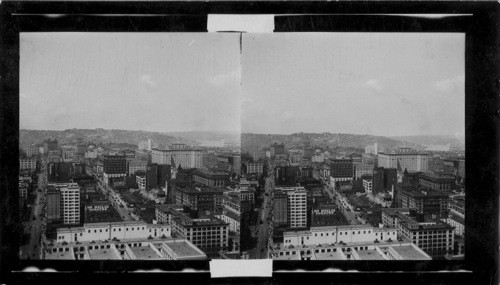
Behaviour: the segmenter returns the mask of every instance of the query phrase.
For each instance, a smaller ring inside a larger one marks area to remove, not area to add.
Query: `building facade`
[[[352,159],[330,159],[330,185],[334,185],[336,182],[347,181],[352,181],[354,176],[354,172],[353,163]]]
[[[378,153],[378,167],[391,168],[397,169],[399,164],[402,170],[406,170],[411,173],[418,172],[429,172],[429,155],[424,153],[419,153],[408,149],[404,149],[395,153]]]
[[[179,147],[165,150],[153,149],[151,153],[151,159],[152,163],[172,165],[172,161],[177,168],[179,165],[183,168],[202,168],[203,162],[203,154],[201,150],[182,148]]]

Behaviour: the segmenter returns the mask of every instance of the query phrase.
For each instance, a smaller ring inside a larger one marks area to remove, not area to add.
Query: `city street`
[[[325,192],[335,203],[337,207],[342,213],[349,223],[353,225],[357,224],[361,223],[357,220],[356,215],[354,212],[350,211],[343,206],[340,200],[340,193],[335,194],[334,190],[329,188],[328,184],[326,184],[326,181],[315,172],[313,172],[314,177],[317,179],[321,179],[322,182],[324,187]]]
[[[274,176],[272,173],[265,181],[265,192],[263,204],[261,212],[259,218],[264,222],[261,224],[259,223],[259,230],[258,234],[256,247],[254,251],[250,252],[250,258],[257,259],[264,259],[268,258],[268,243],[270,231],[272,230],[272,222],[270,218],[270,214],[272,210],[273,202],[273,198],[272,191],[274,188]]]
[[[122,207],[117,203],[113,197],[115,192],[112,188],[108,186],[103,184],[99,177],[92,171],[89,169],[87,169],[87,173],[91,173],[95,178],[97,182],[97,185],[102,194],[105,195],[110,202],[111,204],[116,210],[124,221],[133,221],[136,220],[132,217],[127,208],[123,207]]]
[[[41,169],[41,173],[38,174],[38,187],[37,187],[35,203],[32,207],[32,215],[30,216],[29,227],[30,239],[29,244],[22,247],[21,259],[38,259],[40,254],[41,246],[42,233],[44,230],[46,225],[45,204],[45,189],[47,181],[46,166],[42,163]],[[32,218],[35,217],[35,220]]]

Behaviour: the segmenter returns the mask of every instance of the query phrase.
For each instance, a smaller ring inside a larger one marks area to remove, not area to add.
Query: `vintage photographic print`
[[[464,255],[465,152],[464,148],[465,118],[464,64],[465,34],[413,33],[279,33],[262,35],[243,34],[242,77],[242,168],[251,182],[252,176],[260,180],[252,213],[247,221],[242,215],[241,248],[252,258],[271,258],[275,260],[419,260],[462,259]]]
[[[328,260],[459,260],[464,258],[465,210],[465,35],[459,33],[20,33],[20,143],[19,206],[23,230],[20,259],[65,260],[196,260],[219,259]]]
[[[196,260],[239,257],[239,201],[248,192],[239,188],[240,174],[240,34],[181,33],[20,33],[20,166],[19,184],[21,217],[24,233],[21,239],[20,258],[25,259],[66,260]]]

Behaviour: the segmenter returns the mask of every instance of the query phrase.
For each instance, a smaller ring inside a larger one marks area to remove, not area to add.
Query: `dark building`
[[[313,171],[312,167],[302,167],[300,168],[301,172],[301,175],[303,179],[306,179],[313,178]]]
[[[103,158],[103,172],[109,174],[126,174],[127,170],[126,156],[124,155],[104,155]]]
[[[372,189],[372,193],[374,196],[384,191],[384,172],[382,167],[374,168],[373,172]]]
[[[430,189],[417,186],[403,186],[401,190],[398,194],[398,198],[400,201],[398,204],[403,208],[415,208],[418,212],[428,216],[436,215],[438,217],[446,217],[448,212],[449,200],[449,194],[442,191],[438,191]]]
[[[174,183],[172,189],[172,194],[174,199],[172,202],[175,204],[180,204],[189,206],[191,209],[201,211],[218,211],[222,210],[223,206],[222,199],[223,201],[223,191],[213,188],[208,188],[193,187],[182,185],[183,184]]]
[[[53,162],[48,164],[48,182],[70,182],[70,181],[73,177],[74,172],[73,165],[72,163],[68,162],[69,163],[63,162]]]
[[[84,163],[73,163],[74,173],[76,175],[85,175],[86,173],[86,164]]]
[[[443,175],[438,175],[430,173],[425,173],[419,176],[419,184],[422,186],[430,188],[434,190],[443,191],[447,191],[451,190],[455,188],[455,177],[451,176]]]
[[[274,220],[274,226],[277,227],[286,227],[288,222],[287,217],[287,194],[284,192],[278,190],[274,192],[273,208]]]
[[[43,142],[44,155],[45,153],[46,155],[49,151],[53,150],[57,150],[58,148],[58,141],[55,139],[53,140],[49,139],[48,139]]]
[[[230,180],[230,176],[229,174],[225,172],[215,171],[211,171],[199,169],[194,172],[193,177],[193,181],[198,184],[211,187],[224,187],[228,185]]]
[[[277,184],[279,185],[290,186],[295,186],[300,178],[301,178],[301,172],[299,167],[295,166],[278,166],[280,167],[276,167],[276,173],[275,179]]]
[[[282,142],[281,144],[273,143],[270,147],[270,152],[271,158],[273,158],[277,155],[281,155],[285,154],[284,148],[284,144]]]
[[[162,188],[165,187],[166,183],[166,182],[171,180],[171,166],[169,165],[157,165],[157,181],[158,187]]]
[[[85,154],[86,146],[85,144],[80,143],[75,146],[75,154],[83,156]]]
[[[314,154],[314,149],[312,148],[307,148],[303,150],[303,156],[301,156],[305,159],[311,159]]]
[[[409,173],[405,168],[404,173],[402,179],[402,184],[405,186],[415,186],[419,185],[419,178],[422,173],[421,172],[411,173]]]
[[[254,242],[251,233],[251,226],[257,224],[257,215],[254,209],[254,204],[250,201],[241,201],[241,205],[240,226],[241,227],[240,234],[240,248],[241,252],[251,250],[254,246]]]
[[[394,185],[395,186],[397,183],[397,169],[393,168],[383,168],[384,175],[383,182],[384,180],[383,186],[386,191],[390,191]]]
[[[353,179],[354,173],[353,163],[352,159],[330,159],[330,176],[335,179]]]
[[[146,190],[150,191],[148,190],[154,189],[158,187],[158,165],[155,163],[150,163],[152,164],[148,164],[146,168]]]
[[[47,189],[47,222],[50,224],[56,224],[61,222],[61,195],[60,190],[52,186],[48,186]]]

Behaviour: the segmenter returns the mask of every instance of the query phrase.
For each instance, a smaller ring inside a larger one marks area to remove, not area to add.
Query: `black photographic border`
[[[498,209],[499,161],[500,76],[499,67],[499,4],[495,2],[412,2],[381,1],[359,2],[147,2],[140,1],[110,2],[4,2],[0,3],[1,75],[0,134],[1,139],[0,156],[0,218],[1,222],[0,247],[0,277],[3,284],[45,281],[88,283],[92,282],[115,281],[141,283],[147,280],[179,282],[212,282],[305,283],[312,282],[373,283],[401,281],[412,283],[429,282],[433,283],[470,282],[480,284],[497,282],[499,225]],[[15,234],[18,221],[18,193],[17,189],[19,129],[19,32],[206,32],[207,14],[275,14],[275,32],[457,32],[466,34],[465,74],[466,156],[467,179],[465,261],[408,261],[386,262],[351,261],[273,261],[273,271],[300,269],[308,271],[295,273],[273,272],[273,279],[265,278],[210,279],[208,261],[170,261],[165,262],[143,261],[50,261],[18,260],[19,242]],[[458,14],[454,17],[434,18],[399,16],[386,14]],[[54,268],[60,273],[29,273],[20,271],[30,265],[43,269]],[[130,273],[139,269],[149,270],[160,269],[168,272],[157,274]],[[180,273],[184,267],[203,271],[196,273]],[[333,267],[339,272],[320,272]],[[43,14],[58,15],[49,18]],[[356,274],[349,270],[360,270]]]

